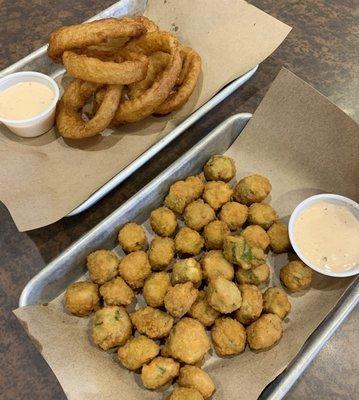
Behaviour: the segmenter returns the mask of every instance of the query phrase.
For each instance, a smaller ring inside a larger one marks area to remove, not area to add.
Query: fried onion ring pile
[[[65,90],[57,108],[56,123],[59,133],[64,137],[71,139],[81,139],[99,134],[108,127],[117,127],[123,124],[140,121],[153,114],[165,115],[182,107],[188,100],[195,88],[201,71],[201,58],[192,48],[182,46],[178,40],[172,33],[161,31],[154,22],[143,16],[138,17],[110,18],[77,25],[65,26],[50,34],[48,54],[53,61],[63,64],[67,72],[74,80]],[[86,104],[92,104],[92,114],[88,120],[83,118],[83,109]]]

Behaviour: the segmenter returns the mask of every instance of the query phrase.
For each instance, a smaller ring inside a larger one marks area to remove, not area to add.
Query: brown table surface
[[[274,78],[283,65],[311,84],[355,119],[359,120],[358,97],[359,91],[358,56],[358,8],[353,0],[251,0],[253,4],[293,27],[293,31],[279,49],[261,65],[255,77],[242,88],[238,90],[153,159],[119,187],[92,208],[78,216],[62,220],[47,227],[24,233],[18,232],[6,208],[0,203],[0,400],[61,399],[66,398],[55,377],[11,312],[17,306],[20,293],[27,282],[52,259],[129,198],[224,119],[237,112],[254,111]],[[49,33],[60,25],[83,21],[112,4],[114,0],[47,0],[0,0],[0,69],[4,68],[45,43]],[[357,399],[359,394],[358,377],[358,361],[359,347],[356,327],[359,322],[359,313],[356,309],[287,395],[286,399]]]

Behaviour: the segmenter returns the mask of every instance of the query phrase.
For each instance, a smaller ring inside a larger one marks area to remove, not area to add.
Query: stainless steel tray
[[[107,194],[143,165],[188,128],[217,105],[251,78],[259,67],[257,66],[242,76],[233,81],[218,93],[214,97],[193,113],[164,137],[152,146],[97,190],[86,200],[66,216],[74,216],[84,211],[96,203]],[[31,70],[41,72],[55,78],[64,73],[64,69],[53,63],[46,55],[47,44],[0,72],[0,78],[11,73],[25,70]],[[131,15],[143,13],[145,9],[147,0],[121,0],[87,21],[112,17],[119,17],[125,15]]]
[[[85,273],[85,260],[88,253],[98,248],[116,248],[117,240],[117,228],[130,220],[142,223],[148,219],[150,210],[160,205],[171,183],[194,173],[198,173],[209,156],[213,154],[224,153],[239,135],[250,118],[251,114],[238,114],[229,118],[221,124],[156,178],[89,232],[81,238],[48,265],[27,284],[22,293],[19,302],[20,307],[32,304],[49,302],[63,292],[69,284]],[[306,342],[301,351],[286,370],[280,375],[265,389],[260,397],[262,399],[282,399],[287,392],[359,301],[359,282],[357,278],[346,291],[336,306]]]

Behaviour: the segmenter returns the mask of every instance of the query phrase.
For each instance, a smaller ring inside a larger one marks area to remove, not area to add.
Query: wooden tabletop
[[[17,307],[19,296],[26,283],[51,260],[135,193],[227,117],[238,112],[253,112],[282,66],[286,67],[311,84],[352,117],[359,121],[358,29],[358,9],[354,0],[252,0],[251,3],[293,27],[293,31],[279,49],[261,65],[255,77],[223,102],[105,198],[89,210],[75,217],[64,219],[47,227],[24,233],[18,232],[5,206],[0,203],[0,400],[67,399],[52,372],[36,349],[11,311]],[[83,21],[112,4],[115,0],[47,0],[0,0],[0,69],[4,68],[45,43],[50,32],[61,25]],[[357,399],[359,391],[358,376],[358,365],[359,344],[357,331],[359,313],[356,309],[287,395],[286,399]]]

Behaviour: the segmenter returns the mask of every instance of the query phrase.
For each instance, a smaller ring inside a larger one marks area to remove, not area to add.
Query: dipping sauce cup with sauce
[[[20,136],[25,137],[36,137],[46,132],[52,128],[54,124],[56,107],[59,97],[59,90],[58,86],[54,80],[48,76],[37,72],[27,71],[7,75],[0,80],[0,121],[6,125],[11,131]]]
[[[296,207],[290,218],[289,225],[289,237],[294,250],[302,261],[314,270],[323,274],[336,277],[343,277],[355,275],[359,273],[359,204],[348,198],[333,194],[320,194],[309,198],[305,200]]]

